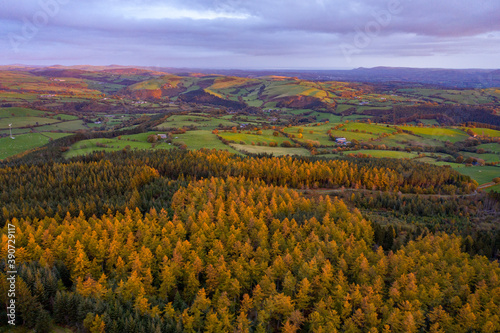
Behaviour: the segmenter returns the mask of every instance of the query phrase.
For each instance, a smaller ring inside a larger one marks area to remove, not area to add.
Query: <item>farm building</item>
[[[159,134],[157,135],[159,139],[167,139],[167,135],[165,134]]]
[[[336,140],[335,140],[337,144],[346,144],[348,143],[346,139],[347,138],[336,138]]]

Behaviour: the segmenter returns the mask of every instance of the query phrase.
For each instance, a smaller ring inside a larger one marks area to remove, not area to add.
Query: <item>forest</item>
[[[16,247],[18,324],[38,332],[50,332],[55,325],[77,332],[490,332],[500,331],[500,268],[497,261],[500,243],[498,229],[476,224],[474,218],[479,212],[498,211],[498,199],[494,194],[471,201],[466,197],[476,190],[477,182],[451,169],[407,160],[348,158],[332,160],[300,157],[240,156],[226,152],[206,149],[196,151],[178,150],[98,152],[65,160],[52,160],[42,153],[30,161],[11,159],[4,161],[0,168],[0,188],[2,236],[0,246],[2,272],[6,267],[9,226],[15,226]],[[6,303],[8,286],[6,274],[0,276],[1,302]],[[404,226],[385,223],[382,212],[394,214],[394,218],[407,221]],[[412,216],[418,216],[422,221],[412,225]],[[339,191],[337,195],[324,194],[320,191]]]

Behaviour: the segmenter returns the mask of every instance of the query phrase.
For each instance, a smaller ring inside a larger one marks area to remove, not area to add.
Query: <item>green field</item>
[[[210,128],[210,129],[218,127],[220,125],[228,127],[239,126],[237,123],[224,119],[208,117],[197,116],[187,115],[175,115],[168,118],[167,121],[161,124],[157,128],[160,130],[170,128],[181,128],[183,127],[194,126],[202,128]]]
[[[450,101],[454,103],[469,104],[474,105],[494,102],[493,98],[487,94],[482,94],[481,90],[447,90],[433,89],[419,88],[413,89],[399,89],[398,91],[406,93],[419,97],[431,97],[435,100],[441,102],[446,101]]]
[[[463,165],[458,165],[453,162],[450,166],[462,174],[467,175],[474,179],[481,185],[492,181],[492,179],[496,177],[500,177],[500,166],[477,166],[467,167]]]
[[[183,134],[173,135],[174,137],[173,142],[176,143],[186,144],[188,148],[192,150],[196,150],[204,148],[222,150],[227,150],[233,153],[238,153],[229,146],[224,144],[213,134],[208,130],[198,130],[196,131],[189,131]]]
[[[149,132],[131,135],[124,135],[119,138],[104,139],[94,139],[86,140],[75,143],[65,155],[66,158],[88,154],[94,151],[114,151],[121,150],[128,146],[132,149],[172,149],[179,145],[186,144],[188,149],[196,150],[203,148],[222,150],[227,150],[233,153],[239,153],[228,146],[223,144],[211,131],[205,130],[198,130],[196,131],[189,131],[183,134],[173,134],[172,145],[165,142],[159,142],[152,148],[152,144],[147,142],[147,137],[152,134],[161,134],[161,132]]]
[[[444,142],[449,141],[453,143],[466,140],[469,136],[464,132],[458,129],[445,128],[437,127],[434,128],[430,127],[417,127],[403,126],[402,129],[410,131],[419,136],[436,141],[440,141]]]
[[[483,160],[486,162],[496,162],[500,161],[500,154],[492,154],[484,153],[486,154],[481,154],[466,152],[458,152],[461,154],[465,157],[470,157]]]
[[[15,129],[13,128],[12,130],[8,129],[0,130],[0,134],[2,134],[9,135],[11,132],[15,137],[15,135],[29,133],[31,132],[31,128],[25,128],[21,129],[15,128]]]
[[[500,153],[500,144],[498,143],[487,143],[489,144],[484,144],[476,146],[477,149],[481,149],[481,148],[485,150],[486,151],[492,152],[496,152]]]
[[[384,150],[358,150],[356,151],[352,151],[344,152],[344,155],[353,154],[357,154],[359,153],[369,155],[376,158],[385,158],[383,157],[392,158],[408,158],[410,159],[418,157],[418,153],[411,153],[398,151]]]
[[[235,142],[239,144],[242,142],[247,145],[251,145],[253,141],[254,144],[260,143],[264,143],[268,144],[271,142],[276,142],[278,145],[285,141],[292,141],[285,137],[281,134],[278,136],[273,136],[273,130],[263,130],[260,135],[253,131],[249,134],[245,131],[242,130],[241,133],[223,132],[219,132],[219,136],[227,140]]]
[[[58,120],[48,118],[38,117],[30,117],[16,117],[4,118],[0,118],[0,128],[4,129],[8,129],[10,124],[12,124],[12,128],[30,127],[42,125],[50,124],[58,122]]]
[[[433,126],[431,125],[438,126],[439,126],[439,122],[437,120],[433,119],[420,119],[420,122],[428,126]]]
[[[334,124],[331,126],[335,126],[335,124],[340,123],[342,120],[342,116],[337,115],[329,113],[315,112],[314,111],[311,115],[316,117],[317,121],[320,121],[327,120],[332,124]]]
[[[389,147],[399,147],[404,148],[410,146],[423,146],[427,145],[436,146],[441,145],[441,143],[426,139],[424,140],[418,137],[409,134],[403,133],[399,133],[401,134],[392,135],[384,138],[376,139],[371,143],[375,145],[379,145],[383,144]],[[431,144],[427,144],[429,140]]]
[[[491,129],[483,128],[470,128],[470,130],[474,133],[481,136],[500,137],[500,131],[495,130]]]
[[[368,142],[372,139],[374,140],[378,138],[378,135],[365,133],[357,132],[346,131],[342,131],[342,129],[338,129],[340,130],[332,130],[331,135],[337,138],[342,137],[346,138],[348,140],[346,141],[351,141],[356,140],[360,142]],[[331,145],[336,145],[336,143],[332,141],[329,141],[333,144]]]
[[[131,139],[123,136],[121,140],[117,138],[109,139],[102,138],[100,139],[96,139],[84,140],[76,143],[71,147],[69,151],[64,154],[65,158],[68,158],[81,155],[85,155],[91,153],[95,151],[116,151],[124,149],[129,145],[131,150],[140,149],[153,149],[152,144],[147,142],[146,140],[142,141],[134,141]],[[165,143],[161,143],[156,145],[154,149],[171,149],[175,146]],[[105,145],[105,147],[99,146],[97,144]],[[152,134],[150,133],[142,133],[145,134]]]
[[[247,145],[235,144],[231,144],[231,146],[240,151],[243,151],[248,153],[257,154],[263,153],[272,154],[275,156],[293,155],[304,156],[311,156],[310,152],[304,148],[289,148],[277,147],[257,146]]]
[[[62,120],[66,120],[64,121],[71,120],[75,120],[80,119],[77,116],[65,114],[56,114],[51,117],[56,119],[60,118]]]
[[[500,192],[500,184],[498,185],[494,185],[496,186],[489,187],[485,189],[484,190],[484,191],[489,192],[495,191],[496,192]]]
[[[392,127],[382,126],[382,125],[363,123],[351,122],[346,124],[345,125],[342,129],[351,130],[357,130],[361,132],[363,131],[368,132],[379,135],[385,133],[391,134],[392,133],[397,131]]]
[[[70,133],[66,133],[48,132],[43,132],[39,134],[41,134],[50,138],[55,139],[53,140],[68,136],[73,135]]]
[[[41,126],[42,127],[37,127],[37,131],[57,131],[72,132],[80,130],[89,129],[83,123],[83,121],[79,120],[72,120],[74,121],[69,121],[56,124]]]
[[[0,118],[4,118],[25,117],[40,117],[46,114],[47,113],[46,111],[32,110],[34,109],[16,107],[13,107],[9,108],[0,108]]]
[[[27,134],[16,135],[14,140],[8,137],[0,138],[0,159],[4,159],[8,157],[13,156],[28,150],[45,145],[49,142],[49,137],[45,136],[40,133],[29,133]]]

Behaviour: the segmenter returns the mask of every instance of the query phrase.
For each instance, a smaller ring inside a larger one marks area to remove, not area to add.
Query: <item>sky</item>
[[[499,68],[500,42],[500,1],[489,0],[184,0],[0,0],[0,64],[56,65],[111,65],[235,69],[341,69],[382,66],[436,68]]]

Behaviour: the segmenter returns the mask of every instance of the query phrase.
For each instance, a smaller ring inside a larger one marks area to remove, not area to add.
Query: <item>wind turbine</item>
[[[10,132],[10,137],[11,139],[15,139],[12,135],[12,124],[9,124]]]

